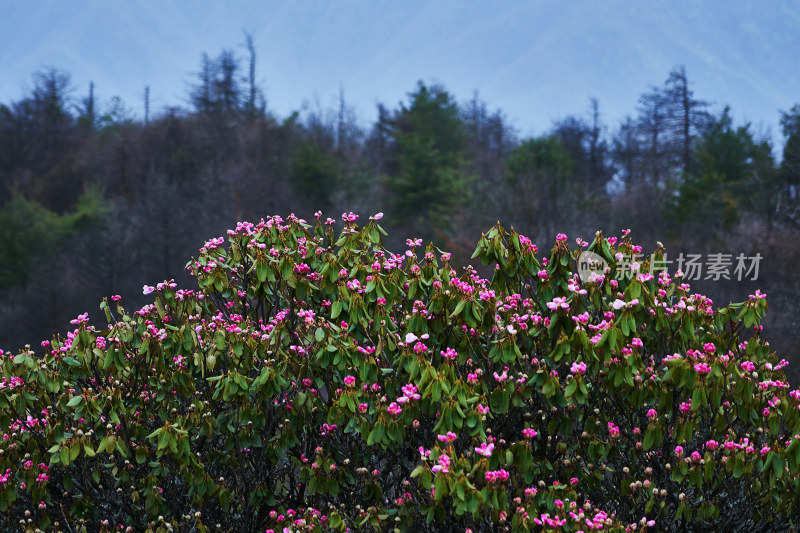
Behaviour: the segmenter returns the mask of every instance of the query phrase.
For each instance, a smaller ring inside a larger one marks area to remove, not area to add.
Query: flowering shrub
[[[118,296],[102,303],[109,325],[98,330],[80,315],[66,337],[42,343],[43,351],[2,355],[0,405],[0,527],[68,531],[371,531],[528,531],[618,531],[732,529],[774,530],[798,524],[800,487],[800,390],[789,391],[781,362],[762,339],[759,325],[767,303],[758,291],[745,302],[718,308],[675,276],[655,271],[663,249],[618,280],[609,275],[621,257],[642,251],[628,239],[598,237],[572,251],[562,234],[546,258],[537,258],[538,249],[527,237],[496,227],[480,238],[474,257],[494,267],[492,279],[483,279],[473,268],[453,269],[448,255],[410,239],[404,255],[383,250],[377,215],[361,228],[351,212],[337,237],[331,219],[309,226],[294,216],[238,225],[227,237],[209,240],[188,266],[199,284],[195,289],[178,288],[171,281],[145,288],[154,302],[134,312],[125,311]],[[576,275],[576,259],[584,247],[604,258],[610,269],[585,283]]]

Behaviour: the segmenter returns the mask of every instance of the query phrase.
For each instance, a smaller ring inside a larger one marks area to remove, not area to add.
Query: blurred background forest
[[[147,87],[135,114],[122,99],[95,94],[94,86],[75,88],[66,72],[51,68],[34,73],[28,93],[17,101],[0,102],[0,347],[11,351],[66,330],[70,319],[87,310],[95,317],[101,297],[120,293],[129,306],[143,305],[142,286],[174,277],[181,285],[192,284],[183,267],[207,239],[221,235],[239,221],[293,213],[312,221],[315,210],[338,220],[342,211],[353,211],[365,218],[382,210],[390,248],[400,251],[406,237],[421,237],[452,253],[457,264],[466,265],[480,234],[498,221],[532,237],[542,251],[548,250],[559,232],[591,241],[597,229],[614,236],[627,227],[647,254],[663,241],[669,255],[720,253],[762,257],[757,281],[699,280],[691,285],[721,305],[746,299],[757,287],[767,293],[770,307],[764,329],[777,353],[793,362],[788,371],[798,383],[800,280],[795,274],[800,258],[800,105],[784,110],[779,118],[785,142],[778,144],[746,123],[735,123],[730,108],[710,105],[692,90],[690,75],[680,66],[645,88],[622,123],[606,124],[599,101],[575,102],[580,113],[560,119],[545,134],[521,136],[506,115],[476,95],[453,95],[441,84],[418,82],[396,106],[379,104],[376,122],[364,126],[342,92],[338,105],[277,116],[268,107],[255,73],[255,48],[249,39],[247,51],[204,55],[186,95],[186,105],[151,112]]]

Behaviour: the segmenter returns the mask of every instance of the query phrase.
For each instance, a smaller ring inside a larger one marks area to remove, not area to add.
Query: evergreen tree
[[[456,102],[443,87],[436,85],[429,87],[420,82],[416,91],[410,94],[408,107],[403,104],[391,122],[394,151],[392,159],[392,168],[386,185],[392,195],[392,216],[410,221],[413,228],[419,231],[426,227],[428,221],[435,219],[439,224],[446,226],[450,218],[464,201],[467,193],[467,180],[462,171],[466,142],[463,125]]]

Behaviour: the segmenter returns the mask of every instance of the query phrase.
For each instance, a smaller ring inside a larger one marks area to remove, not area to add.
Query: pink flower
[[[566,297],[556,297],[550,302],[546,304],[551,311],[555,311],[559,309],[559,308],[564,309],[569,309],[569,305],[566,301]]]
[[[418,387],[413,384],[408,384],[401,387],[401,389],[405,397],[410,400],[419,400],[421,396],[417,393]]]
[[[148,295],[154,292],[156,287],[145,285],[143,287],[143,293],[144,295]]]
[[[536,437],[538,433],[535,429],[531,428],[526,428],[524,429],[523,430],[523,435],[528,438],[532,438]]]
[[[509,477],[509,473],[503,469],[495,471],[487,471],[485,474],[485,478],[488,483],[493,483],[507,480]]]
[[[475,452],[486,457],[491,457],[494,447],[494,443],[489,443],[487,446],[487,443],[483,443],[478,447],[474,448]]]
[[[356,380],[354,376],[350,375],[349,375],[344,378],[344,384],[349,387],[353,386]]]
[[[402,413],[402,409],[397,403],[393,402],[388,406],[387,411],[388,412],[393,415],[396,416],[400,415]]]
[[[694,370],[699,373],[702,374],[706,374],[710,373],[712,369],[711,368],[707,363],[703,362],[694,365]]]
[[[443,453],[438,457],[438,464],[433,466],[432,469],[433,472],[449,473],[449,468],[451,461],[450,457]]]
[[[587,366],[585,362],[574,362],[571,366],[571,373],[581,375],[585,374],[586,370],[587,370]]]
[[[445,350],[440,352],[441,356],[444,358],[449,359],[453,359],[457,358],[458,354],[453,348],[448,348]]]
[[[619,427],[614,424],[614,423],[610,422],[607,423],[609,434],[612,437],[618,437],[620,433]]]
[[[442,442],[446,442],[449,443],[454,441],[457,439],[457,435],[455,433],[448,431],[446,435],[437,435],[438,440]]]
[[[506,371],[504,370],[503,374],[501,375],[496,372],[493,373],[494,377],[497,382],[503,382],[508,379],[508,375]]]
[[[651,420],[657,419],[658,415],[656,410],[651,408],[652,409],[649,409],[647,413],[647,417]]]
[[[383,212],[378,212],[380,213],[375,214],[373,218],[377,221],[383,218],[384,214]]]

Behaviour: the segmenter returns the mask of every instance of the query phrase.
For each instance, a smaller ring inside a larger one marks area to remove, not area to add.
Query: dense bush
[[[361,228],[350,213],[338,238],[331,219],[310,226],[293,216],[237,226],[226,238],[210,239],[188,265],[200,288],[179,290],[171,281],[144,288],[154,302],[130,314],[116,296],[101,305],[110,325],[100,331],[78,316],[68,337],[42,343],[44,354],[28,350],[3,356],[0,389],[0,527],[68,531],[190,531],[497,530],[777,530],[798,524],[800,487],[800,392],[789,390],[780,362],[761,338],[759,324],[767,305],[762,293],[720,309],[666,272],[657,272],[663,249],[642,262],[627,259],[642,250],[628,238],[598,237],[571,250],[564,235],[540,262],[537,248],[527,237],[495,227],[480,239],[474,256],[495,269],[491,280],[482,279],[471,266],[456,272],[446,254],[411,239],[404,255],[383,250],[377,215]],[[605,259],[609,268],[584,283],[576,273],[576,260],[584,247]],[[617,280],[615,270],[630,265]]]

